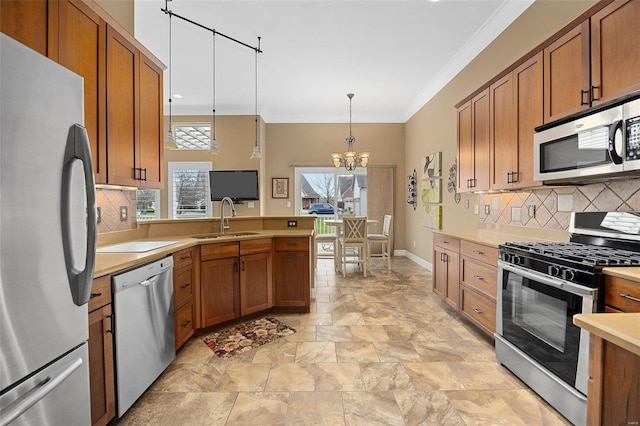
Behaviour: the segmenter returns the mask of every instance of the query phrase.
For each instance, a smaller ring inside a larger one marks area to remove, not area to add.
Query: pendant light
[[[218,146],[216,138],[216,105],[215,101],[216,87],[216,44],[215,31],[212,32],[213,37],[212,48],[212,105],[212,123],[210,131],[210,145],[209,154],[214,155],[219,155],[221,152]]]
[[[164,147],[168,149],[174,150],[178,149],[175,138],[173,133],[172,124],[172,61],[172,16],[173,15],[169,14],[169,100],[169,127],[164,144]]]
[[[352,134],[352,114],[351,105],[354,94],[350,92],[347,96],[350,102],[349,107],[350,114],[349,115],[349,135],[346,139],[347,145],[347,151],[343,153],[332,153],[331,155],[335,167],[338,168],[343,165],[347,171],[352,171],[356,169],[358,165],[366,168],[370,156],[370,152],[364,152],[358,153],[354,150],[353,146],[355,142],[355,138]]]
[[[260,50],[260,43],[261,37],[258,37],[258,47],[255,51],[255,143],[252,155],[251,154],[250,159],[261,159],[262,157],[259,148],[259,131],[258,108],[258,53]]]

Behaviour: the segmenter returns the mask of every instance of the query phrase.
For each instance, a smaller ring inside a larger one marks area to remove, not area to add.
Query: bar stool
[[[327,258],[334,258],[334,269],[338,269],[338,259],[336,255],[337,236],[334,232],[330,234],[316,234],[314,238],[316,246],[316,259]],[[322,251],[318,250],[318,244],[324,245],[331,244],[331,252],[327,254],[323,247]]]

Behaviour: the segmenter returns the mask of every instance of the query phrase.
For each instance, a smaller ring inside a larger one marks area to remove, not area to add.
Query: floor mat
[[[295,329],[285,324],[274,318],[267,317],[229,327],[218,332],[212,333],[202,338],[203,342],[212,349],[217,356],[221,358],[227,358],[235,354],[246,352],[270,342],[277,340],[282,337],[295,333]]]

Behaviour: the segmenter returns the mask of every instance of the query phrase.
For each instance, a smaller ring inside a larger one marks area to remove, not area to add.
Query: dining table
[[[324,224],[335,228],[337,237],[336,246],[336,258],[334,263],[336,271],[341,272],[342,266],[342,253],[341,246],[339,240],[341,234],[341,230],[343,222],[341,218],[335,219],[329,219],[324,221]],[[379,223],[379,220],[367,218],[367,225]]]

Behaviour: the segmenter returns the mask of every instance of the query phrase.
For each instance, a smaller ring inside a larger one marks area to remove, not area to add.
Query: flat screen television
[[[259,200],[258,177],[258,170],[215,170],[209,172],[210,183],[211,201],[220,201],[225,197],[230,197],[234,202],[238,201]]]

